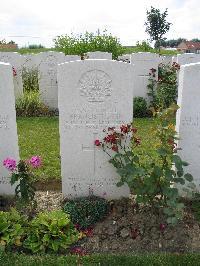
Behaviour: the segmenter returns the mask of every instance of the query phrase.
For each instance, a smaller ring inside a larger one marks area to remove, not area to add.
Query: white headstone
[[[65,55],[65,61],[63,62],[67,62],[81,60],[81,57],[77,55]]]
[[[182,149],[178,152],[182,159],[191,164],[185,169],[194,177],[198,190],[200,190],[199,186],[200,182],[200,119],[200,62],[195,64],[190,64],[181,66],[179,78],[178,100],[178,104],[180,108],[177,113],[176,128],[180,138],[178,142],[178,146]]]
[[[57,67],[58,63],[66,62],[65,61],[65,55],[62,53],[55,52],[49,51],[51,52],[47,52],[39,53],[37,56],[36,63],[37,61],[39,62],[38,67],[40,79],[39,77],[39,87],[40,95],[42,102],[50,108],[53,109],[57,109],[58,107],[58,96],[57,75]]]
[[[39,63],[40,63],[38,59],[37,61],[38,56],[37,58],[37,54],[27,54],[23,56],[24,60],[23,64],[23,68],[27,69],[25,70],[30,70],[38,68]]]
[[[131,54],[131,64],[134,64],[134,97],[143,97],[148,99],[147,93],[148,93],[147,87],[149,78],[149,73],[151,68],[157,69],[155,74],[157,79],[158,72],[159,56],[159,55],[154,53],[144,52],[138,52],[140,53],[135,53]]]
[[[10,174],[7,169],[3,166],[3,161],[8,157],[18,160],[19,158],[17,131],[16,121],[15,104],[14,92],[13,77],[12,67],[10,64],[2,63],[1,61],[0,66],[0,195],[10,195],[14,194],[14,188],[10,184],[10,177],[9,179]]]
[[[93,52],[88,52],[87,55],[88,59],[105,59],[112,60],[112,53],[97,51]]]
[[[200,54],[190,53],[186,53],[182,54],[178,54],[177,56],[177,60],[176,62],[180,65],[195,63],[200,62]]]
[[[69,197],[89,196],[91,191],[94,195],[103,196],[110,199],[118,198],[129,195],[129,190],[127,185],[119,188],[115,185],[119,181],[119,177],[116,173],[116,171],[112,165],[108,163],[108,156],[99,148],[94,145],[95,138],[101,139],[104,135],[103,129],[113,126],[118,126],[124,123],[131,123],[133,112],[132,114],[133,74],[133,66],[129,64],[121,62],[106,60],[84,60],[61,64],[58,68],[59,105],[61,160],[62,184],[62,189],[64,196]]]
[[[53,109],[57,109],[58,107],[58,96],[57,75],[57,65],[60,63],[71,61],[80,60],[80,57],[76,55],[67,55],[65,56],[62,52],[58,52],[50,51],[48,52],[44,52],[37,55],[35,60],[34,60],[36,65],[38,65],[39,73],[39,85],[40,95],[42,102],[50,108]]]
[[[24,60],[23,56],[22,56],[16,52],[0,52],[0,60],[1,62],[10,63],[16,72],[16,76],[14,76],[14,89],[15,97],[17,98],[23,94],[23,90],[22,73],[22,67]]]
[[[172,64],[172,60],[173,56],[167,55],[163,56],[159,56],[160,62],[162,64],[167,65],[171,65]]]

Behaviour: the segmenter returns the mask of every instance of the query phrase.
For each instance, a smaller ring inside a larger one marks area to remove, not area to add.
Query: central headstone
[[[9,157],[18,160],[19,158],[18,144],[17,135],[16,116],[15,111],[15,101],[14,92],[13,75],[12,68],[10,64],[0,63],[0,195],[10,195],[14,194],[14,188],[10,184],[10,177],[9,179],[10,174],[3,165],[3,160]]]
[[[115,169],[108,161],[109,157],[104,153],[102,149],[95,146],[94,143],[95,139],[101,139],[104,135],[103,129],[114,126],[117,127],[124,123],[130,123],[132,120],[133,70],[133,66],[129,64],[121,62],[106,60],[85,60],[61,64],[58,67],[58,76],[59,98],[61,160],[62,182],[63,195],[69,198],[87,196],[92,194],[112,199],[118,198],[129,195],[129,190],[127,185],[119,188],[115,184],[120,180]]]

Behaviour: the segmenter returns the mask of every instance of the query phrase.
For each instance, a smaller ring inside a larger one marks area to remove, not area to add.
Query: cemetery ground
[[[157,213],[153,213],[151,209],[140,207],[134,204],[134,200],[121,199],[123,200],[113,201],[109,202],[109,214],[99,222],[93,226],[84,234],[88,235],[74,245],[81,247],[87,255],[80,257],[60,254],[61,256],[46,255],[42,256],[30,256],[26,254],[9,253],[5,254],[0,254],[0,265],[123,265],[199,265],[199,254],[184,254],[190,252],[200,252],[200,230],[198,218],[198,213],[193,212],[193,207],[190,201],[186,202],[186,207],[184,215],[184,219],[175,226],[167,226],[162,215]],[[59,149],[58,117],[48,117],[26,118],[17,118],[20,153],[22,160],[32,155],[37,154],[41,156],[43,161],[43,167],[37,173],[36,188],[41,191],[36,192],[37,208],[37,212],[48,209],[53,210],[61,208],[62,204]],[[147,118],[142,119],[134,119],[134,125],[138,130],[138,134],[141,138],[141,146],[137,148],[146,151],[151,152],[154,157],[153,151],[156,143],[156,139],[153,133],[157,123],[157,119]]]

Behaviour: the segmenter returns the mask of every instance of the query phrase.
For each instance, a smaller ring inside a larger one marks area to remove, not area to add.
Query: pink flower
[[[29,164],[33,165],[32,166],[32,167],[37,168],[39,168],[41,165],[41,158],[38,156],[34,156],[29,160]]]
[[[3,166],[5,166],[5,168],[6,168],[10,171],[14,171],[16,168],[16,161],[15,160],[10,158],[6,158],[3,162]]]

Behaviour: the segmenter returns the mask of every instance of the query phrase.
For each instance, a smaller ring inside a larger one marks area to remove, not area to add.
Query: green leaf
[[[189,182],[193,181],[193,176],[190,174],[188,173],[184,175],[184,178]]]
[[[183,185],[185,184],[185,180],[183,178],[179,177],[180,178],[175,178],[172,180],[176,183],[181,183],[179,184]]]
[[[174,162],[176,167],[178,170],[179,171],[183,171],[182,166],[182,162],[181,158],[177,155],[173,155],[172,158],[173,162]]]
[[[168,154],[167,150],[163,148],[158,148],[160,149],[157,149],[158,154],[162,156],[166,156]]]
[[[173,225],[177,224],[178,220],[176,217],[168,217],[167,219],[167,223]]]
[[[188,162],[184,161],[182,161],[182,165],[184,166],[188,166],[190,164]]]

